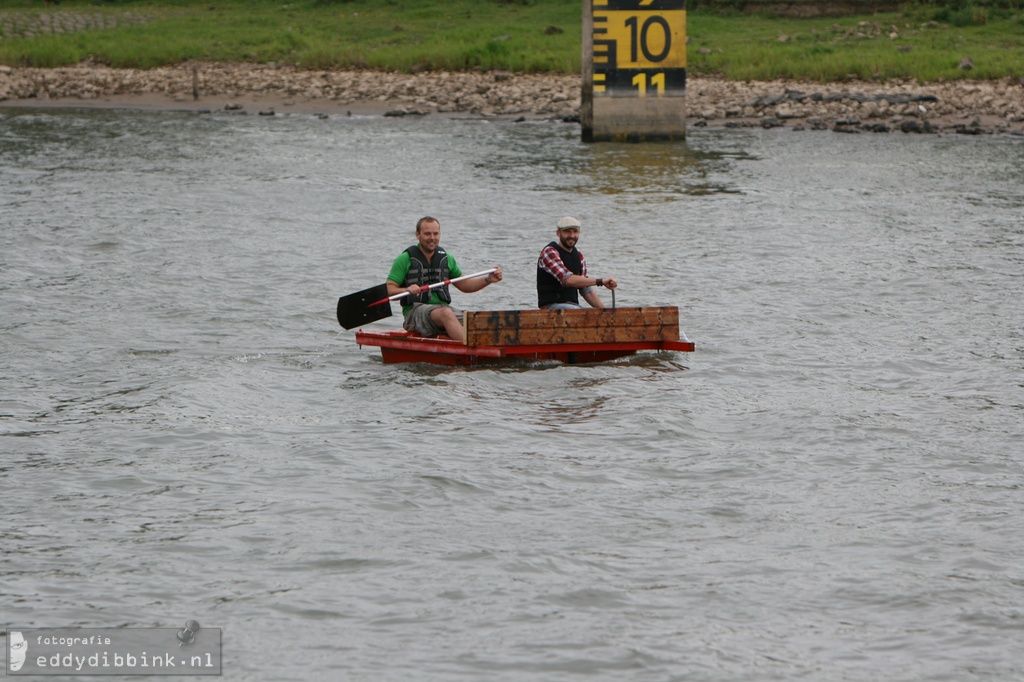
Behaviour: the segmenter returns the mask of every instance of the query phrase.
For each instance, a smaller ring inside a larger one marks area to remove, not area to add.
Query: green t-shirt
[[[387,279],[401,286],[405,286],[405,281],[411,266],[411,257],[407,251],[403,251],[394,261]],[[462,276],[461,270],[457,264],[455,259],[449,252],[446,256],[448,262],[449,278],[454,279]],[[445,304],[437,294],[439,287],[431,290],[431,294],[428,304]],[[412,305],[403,306],[403,315],[407,315],[412,308]]]

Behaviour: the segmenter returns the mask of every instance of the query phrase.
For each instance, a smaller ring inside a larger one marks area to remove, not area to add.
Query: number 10
[[[650,62],[660,62],[668,56],[671,48],[671,30],[668,23],[664,17],[655,15],[648,18],[644,21],[642,26],[638,28],[638,17],[629,17],[625,23],[630,30],[631,47],[630,56],[632,62],[638,62],[638,45],[643,54],[645,59]],[[653,24],[660,26],[664,33],[664,47],[659,53],[655,54],[650,51],[648,43],[648,34]]]

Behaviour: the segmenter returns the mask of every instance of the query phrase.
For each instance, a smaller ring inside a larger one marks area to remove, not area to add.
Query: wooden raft
[[[611,309],[534,310],[482,311],[464,313],[465,342],[467,346],[506,346],[560,344],[578,344],[653,341],[676,341],[680,340],[678,308],[674,306],[661,307],[623,307]]]

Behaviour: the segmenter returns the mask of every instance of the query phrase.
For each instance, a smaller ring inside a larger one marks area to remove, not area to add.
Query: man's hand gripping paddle
[[[386,283],[338,298],[337,317],[340,325],[346,330],[392,316],[390,302],[409,295],[405,293],[388,296]],[[488,275],[496,271],[496,267],[484,271],[434,283],[420,289],[421,292],[465,280]]]

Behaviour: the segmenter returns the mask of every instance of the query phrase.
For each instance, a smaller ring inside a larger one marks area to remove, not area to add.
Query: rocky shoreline
[[[361,114],[394,116],[437,115],[578,121],[581,85],[580,75],[451,72],[406,74],[351,70],[312,71],[277,65],[194,63],[149,70],[115,69],[88,64],[49,69],[0,67],[0,107],[97,107],[160,110],[226,111],[270,115],[305,113],[324,116]],[[909,81],[848,82],[824,84],[788,81],[738,82],[692,76],[688,81],[686,99],[688,127],[755,127],[846,132],[884,132],[1024,135],[1024,80],[964,81],[925,84]]]

